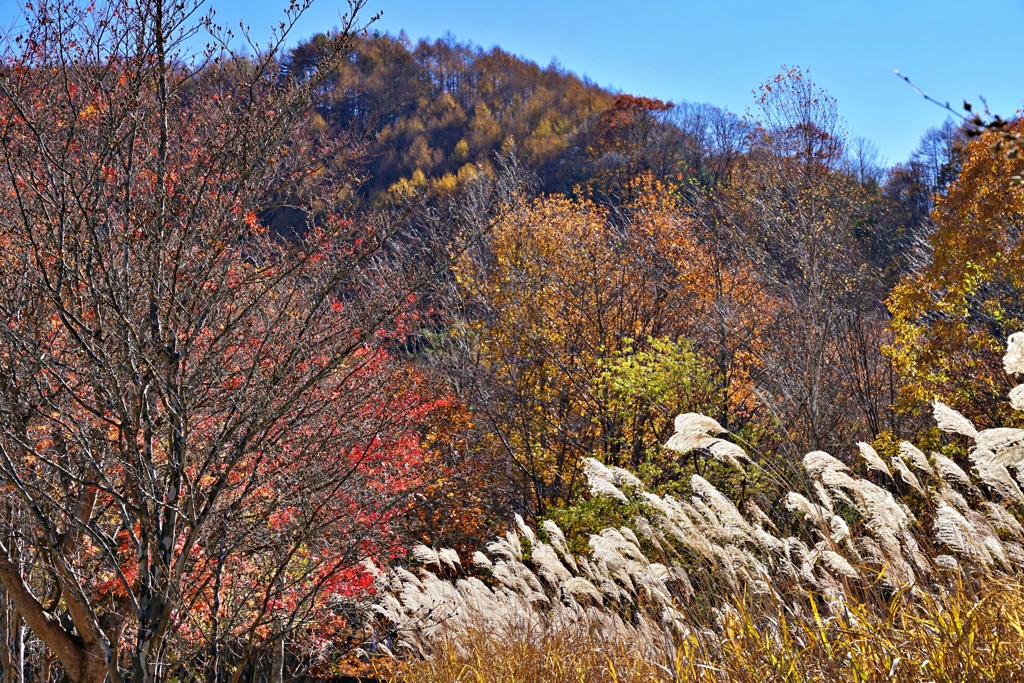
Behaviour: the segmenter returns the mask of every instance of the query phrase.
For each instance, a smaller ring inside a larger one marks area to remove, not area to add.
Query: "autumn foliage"
[[[70,680],[161,680],[179,662],[235,680],[287,640],[314,666],[328,665],[359,628],[347,606],[370,590],[363,559],[388,560],[403,550],[396,523],[422,485],[432,464],[419,427],[447,401],[429,390],[387,347],[409,325],[404,312],[412,284],[384,261],[388,230],[318,210],[301,235],[275,235],[260,218],[282,193],[330,195],[333,182],[321,171],[339,143],[304,134],[314,81],[281,85],[273,56],[223,58],[199,71],[178,63],[184,8],[157,4],[144,11],[124,3],[96,8],[45,4],[33,8],[31,30],[8,49],[0,86],[3,121],[3,296],[1,469],[4,477],[4,599],[52,653]],[[335,60],[349,52],[352,24],[329,43]]]
[[[356,0],[338,30],[297,43],[289,32],[308,5],[294,4],[269,43],[247,51],[190,2],[39,0],[0,44],[0,659],[4,680],[282,682],[288,677],[332,677],[400,654],[406,680],[489,680],[505,665],[539,679],[805,680],[887,669],[899,681],[947,665],[997,678],[1013,669],[997,651],[1020,652],[1021,466],[1017,374],[1023,325],[1021,121],[971,119],[928,132],[909,161],[886,170],[868,142],[847,137],[837,104],[804,69],[784,69],[757,90],[753,112],[742,118],[713,107],[611,92],[563,70],[445,38],[432,42],[365,33]],[[515,655],[493,640],[500,615],[524,616]],[[942,642],[954,632],[987,644],[984,656]],[[946,552],[921,541],[933,531]],[[437,616],[452,608],[457,629]]]
[[[1024,275],[1020,226],[1024,210],[1024,191],[1012,178],[1020,173],[1021,161],[992,148],[1000,135],[989,131],[970,142],[963,155],[962,168],[944,196],[938,198],[933,218],[936,227],[930,241],[931,257],[926,268],[905,278],[891,293],[888,305],[893,314],[894,345],[890,349],[898,368],[908,381],[902,399],[914,406],[936,394],[950,395],[966,410],[993,425],[1010,424],[1014,419],[1003,396],[1011,385],[1002,369],[1000,352],[1006,337],[1024,324],[1020,302]],[[1009,131],[1021,131],[1021,121],[1010,125]]]
[[[532,201],[517,198],[507,207],[482,250],[458,265],[456,273],[466,309],[473,315],[460,332],[477,345],[477,362],[494,388],[484,412],[515,467],[528,504],[539,514],[552,505],[566,505],[577,497],[583,457],[597,454],[608,463],[636,467],[661,460],[657,452],[671,425],[668,415],[689,406],[743,419],[753,357],[739,349],[729,333],[723,341],[730,361],[717,376],[707,355],[676,343],[681,337],[711,342],[716,305],[726,299],[745,312],[763,296],[754,283],[745,280],[742,268],[718,269],[696,232],[693,221],[668,188],[646,176],[631,185],[636,201],[614,214],[591,200],[551,196]],[[654,383],[679,383],[655,392]],[[676,366],[674,377],[656,376]]]

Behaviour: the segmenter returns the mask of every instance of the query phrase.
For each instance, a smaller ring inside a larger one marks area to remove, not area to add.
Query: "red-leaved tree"
[[[357,626],[349,608],[370,583],[361,561],[395,551],[392,525],[422,476],[422,454],[415,426],[434,406],[385,349],[414,283],[398,279],[389,230],[346,221],[331,212],[339,189],[324,168],[354,150],[305,128],[321,82],[351,50],[363,0],[352,0],[342,28],[323,44],[317,65],[299,78],[283,76],[276,54],[306,2],[292,3],[282,32],[249,58],[218,49],[189,61],[184,48],[201,28],[213,28],[191,0],[115,0],[87,5],[64,0],[40,0],[28,7],[22,30],[4,43],[0,80],[0,438],[0,576],[6,601],[71,681],[160,681],[182,670],[211,679],[238,678],[259,659],[280,669],[285,642],[300,643],[311,656],[347,639]],[[300,235],[272,235],[263,224],[283,197],[300,209],[317,204]]]

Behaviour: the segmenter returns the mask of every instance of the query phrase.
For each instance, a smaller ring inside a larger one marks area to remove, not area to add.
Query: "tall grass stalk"
[[[535,530],[516,517],[516,527],[476,554],[467,568],[455,552],[419,547],[411,554],[419,567],[376,570],[379,600],[373,609],[382,632],[378,649],[406,661],[398,681],[750,681],[1024,681],[1024,543],[1022,475],[1024,468],[1024,429],[981,429],[938,400],[933,409],[939,428],[971,440],[969,472],[941,454],[927,455],[905,442],[887,463],[868,443],[858,447],[869,475],[860,478],[849,465],[820,450],[804,456],[805,485],[783,497],[787,524],[775,525],[781,510],[739,509],[707,480],[694,474],[689,501],[649,493],[632,473],[590,460],[586,469],[591,492],[639,510],[631,524],[589,536],[589,554],[572,554],[560,529],[549,520]],[[724,431],[713,419],[683,414],[667,447],[684,451],[700,449],[738,469],[756,466],[733,444],[719,437]],[[1006,359],[1007,372],[1024,374],[1024,335],[1013,335]]]

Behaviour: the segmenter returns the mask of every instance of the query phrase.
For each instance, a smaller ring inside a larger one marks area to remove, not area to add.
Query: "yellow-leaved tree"
[[[963,155],[962,169],[944,196],[937,197],[933,218],[936,228],[930,239],[930,258],[924,267],[905,278],[893,291],[887,303],[893,316],[891,327],[896,338],[888,351],[906,382],[901,401],[906,408],[917,409],[937,395],[975,419],[993,427],[1017,421],[1004,397],[1013,384],[1003,368],[1002,357],[1008,335],[1024,325],[1024,188],[1012,181],[1024,168],[1024,162],[998,148],[1002,133],[988,130],[969,143]],[[1024,132],[1024,121],[1018,120],[1007,126],[1010,133]]]
[[[727,417],[750,397],[747,382],[752,355],[734,347],[722,355],[716,345],[736,345],[728,334],[721,340],[722,326],[708,322],[723,315],[720,298],[750,289],[713,257],[698,238],[692,221],[669,188],[648,178],[637,181],[631,191],[634,201],[620,210],[610,210],[584,198],[572,199],[557,194],[532,201],[516,200],[495,227],[483,249],[460,264],[456,273],[467,318],[460,332],[474,352],[473,364],[481,370],[475,407],[498,435],[521,505],[539,515],[550,507],[569,503],[583,480],[581,468],[585,456],[636,469],[660,454],[660,446],[671,433],[670,416],[693,409]]]

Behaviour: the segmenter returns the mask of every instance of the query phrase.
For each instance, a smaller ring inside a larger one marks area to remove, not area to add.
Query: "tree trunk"
[[[271,665],[270,683],[283,683],[284,673],[285,638],[283,636],[274,643]]]

